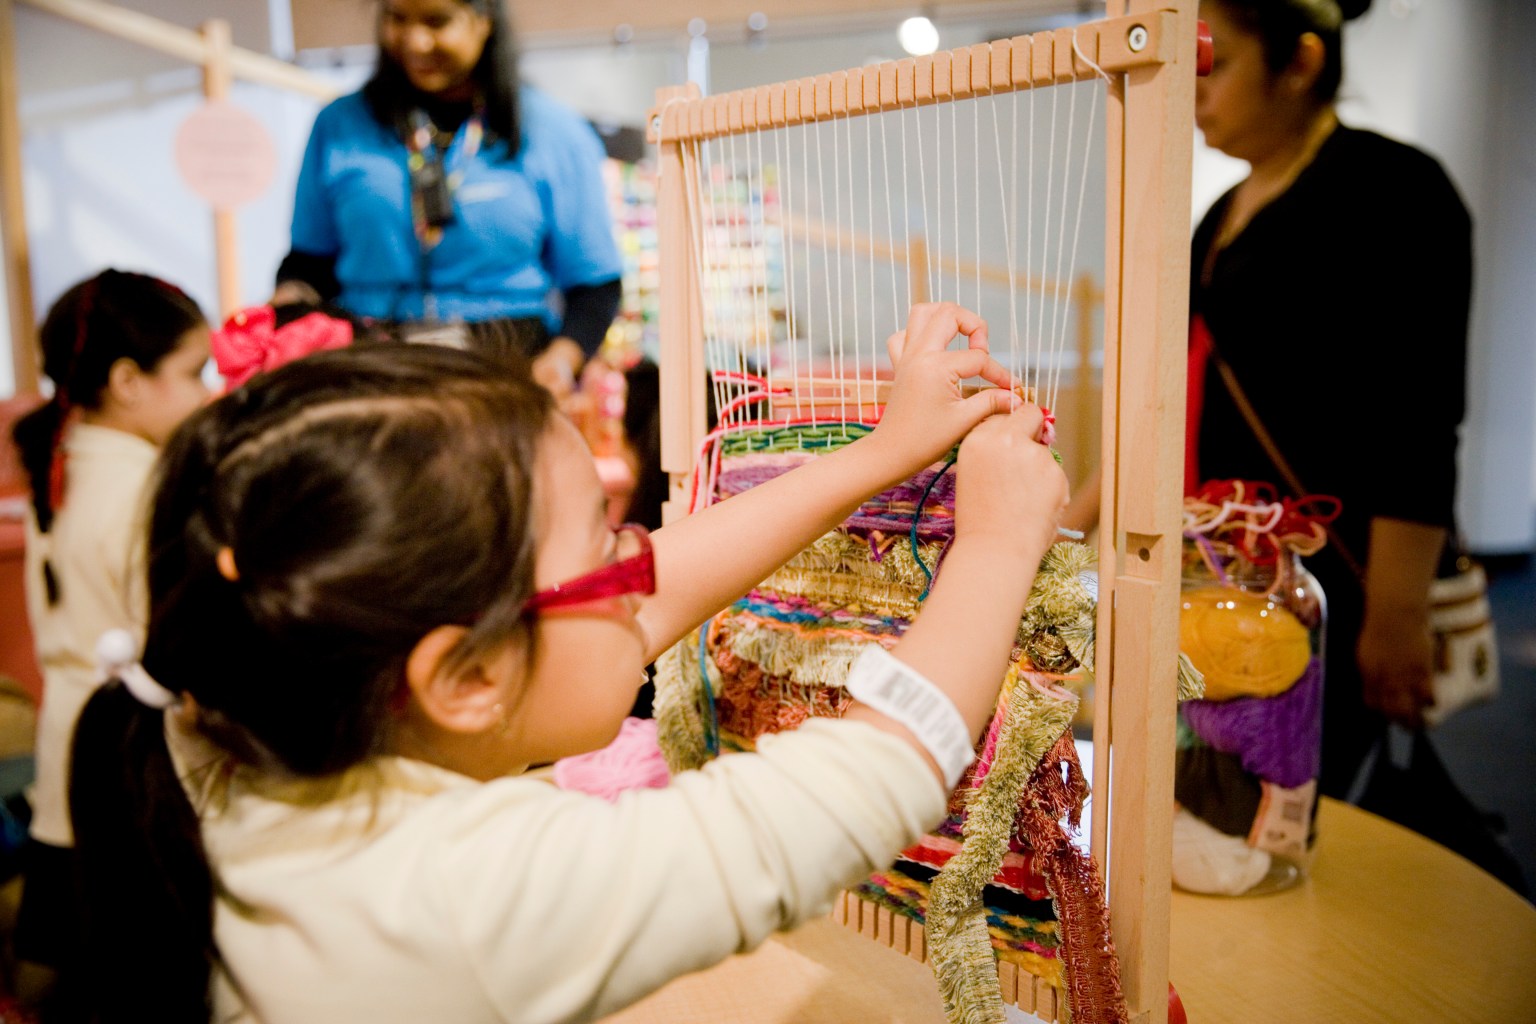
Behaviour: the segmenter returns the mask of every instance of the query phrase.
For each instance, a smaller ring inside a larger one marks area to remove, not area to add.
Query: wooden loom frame
[[[692,86],[661,90],[649,130],[660,151],[658,202],[662,392],[662,463],[673,481],[667,517],[686,514],[689,479],[706,424],[702,294],[691,264],[688,208],[697,207],[698,182],[686,176],[682,147],[686,141],[1097,78],[1098,72],[1074,54],[1073,46],[1108,73],[1104,349],[1101,439],[1100,583],[1096,651],[1092,847],[1106,877],[1126,1000],[1132,1022],[1166,1022],[1184,418],[1184,385],[1197,0],[1109,0],[1107,20],[931,55],[702,98]],[[840,917],[872,918],[861,930],[922,960],[920,929],[903,929],[900,944],[891,921],[842,902]],[[1054,1002],[1037,1006],[1035,989],[1020,993],[1018,973],[1003,970],[999,981],[1008,1000],[1047,1017],[1057,1016]]]

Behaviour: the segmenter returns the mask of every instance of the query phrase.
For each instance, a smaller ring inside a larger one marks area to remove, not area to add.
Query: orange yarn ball
[[[1223,701],[1241,697],[1271,697],[1283,692],[1299,681],[1312,657],[1308,630],[1294,615],[1264,595],[1214,585],[1184,593],[1180,621],[1180,647],[1205,677],[1205,699]]]

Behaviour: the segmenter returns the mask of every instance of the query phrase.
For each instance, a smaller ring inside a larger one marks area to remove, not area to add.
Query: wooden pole
[[[1165,62],[1127,69],[1124,88],[1112,87],[1108,121],[1107,265],[1119,276],[1120,308],[1106,310],[1100,587],[1096,658],[1099,692],[1094,735],[1096,792],[1110,797],[1110,807],[1095,806],[1094,837],[1103,839],[1100,818],[1109,810],[1108,889],[1125,995],[1133,1023],[1165,1024],[1167,1003],[1174,748],[1179,602],[1190,201],[1196,0],[1110,0],[1110,16],[1124,14],[1156,24],[1162,31],[1126,36],[1132,46],[1163,47]]]
[[[218,294],[221,321],[242,307],[239,270],[238,227],[235,210],[215,208],[213,213]],[[200,28],[206,47],[203,65],[204,94],[209,102],[227,101],[233,76],[231,64],[232,38],[230,23],[220,19],[206,21]]]
[[[1076,341],[1077,355],[1072,416],[1075,441],[1072,452],[1070,479],[1077,480],[1098,462],[1098,431],[1094,414],[1094,399],[1098,390],[1094,385],[1092,359],[1096,339],[1094,310],[1101,299],[1091,273],[1083,272],[1077,276],[1072,285],[1073,302],[1077,324]]]
[[[37,392],[39,384],[39,369],[34,341],[35,321],[32,300],[29,253],[26,233],[18,86],[15,72],[16,58],[13,0],[0,0],[0,238],[4,253],[4,268],[14,386],[16,393]]]
[[[688,489],[697,451],[706,429],[702,301],[700,277],[692,263],[695,245],[689,228],[702,213],[697,180],[685,174],[684,147],[677,124],[680,109],[671,100],[697,98],[700,90],[691,83],[686,86],[666,87],[658,91],[656,109],[651,113],[650,138],[658,147],[657,223],[661,289],[659,300],[659,355],[664,384],[661,399],[661,463],[669,475],[670,491],[663,515],[668,522],[688,514]]]

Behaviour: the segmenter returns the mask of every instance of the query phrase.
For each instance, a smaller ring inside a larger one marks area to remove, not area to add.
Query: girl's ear
[[[435,627],[417,643],[407,659],[405,674],[408,687],[422,713],[437,727],[452,733],[475,734],[502,725],[515,681],[512,677],[516,659],[499,650],[450,668],[449,656],[468,631],[466,627],[453,625]]]
[[[109,399],[120,408],[132,408],[137,402],[140,395],[142,381],[145,375],[141,367],[131,358],[121,356],[109,368],[104,397]]]

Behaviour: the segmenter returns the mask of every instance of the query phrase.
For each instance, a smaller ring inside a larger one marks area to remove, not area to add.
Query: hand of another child
[[[992,415],[977,426],[962,442],[957,466],[955,541],[985,542],[990,550],[1024,559],[1036,559],[1056,540],[1058,523],[1068,500],[1068,481],[1049,449],[1041,441],[1044,419],[1039,407],[1026,403],[1010,414]]]
[[[914,305],[906,328],[889,337],[887,345],[896,374],[891,396],[876,435],[889,444],[910,471],[936,461],[987,416],[1019,406],[1021,400],[1009,389],[1014,382],[1008,372],[989,355],[986,323],[980,316],[951,302]],[[962,394],[961,381],[978,376],[997,386],[966,397]],[[968,338],[966,349],[950,351],[947,347],[957,334]]]

